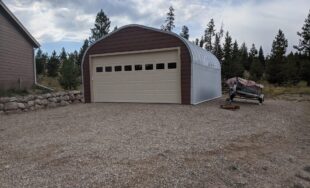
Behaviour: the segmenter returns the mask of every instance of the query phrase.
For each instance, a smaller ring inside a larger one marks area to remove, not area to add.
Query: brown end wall
[[[4,11],[0,6],[0,69],[0,89],[20,88],[19,87],[23,88],[27,88],[31,87],[34,83],[34,69],[33,65],[34,61],[34,50],[33,46],[29,40],[25,38],[21,31],[12,23],[14,23]]]
[[[120,30],[95,44],[87,51],[85,55],[82,69],[83,69],[84,98],[87,103],[91,102],[90,83],[89,56],[90,55],[108,53],[122,52],[135,51],[157,49],[175,47],[181,47],[181,92],[182,104],[190,104],[191,94],[191,60],[190,53],[183,41],[175,36],[169,34],[156,31],[149,29],[136,26],[132,26],[130,27],[126,27]]]

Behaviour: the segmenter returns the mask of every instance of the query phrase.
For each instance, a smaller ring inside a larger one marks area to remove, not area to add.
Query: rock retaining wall
[[[65,106],[70,104],[83,102],[83,96],[81,92],[79,91],[69,91],[65,92],[62,92],[50,93],[39,95],[30,95],[22,97],[0,97],[0,114],[7,113],[24,112],[37,110],[47,108],[52,108],[60,106]]]

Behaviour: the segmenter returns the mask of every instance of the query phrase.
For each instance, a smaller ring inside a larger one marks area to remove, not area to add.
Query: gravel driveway
[[[278,100],[267,100],[262,106],[251,103],[239,103],[242,108],[238,111],[231,111],[220,109],[219,105],[223,103],[223,98],[195,106],[183,105],[151,104],[122,104],[114,103],[82,104],[72,105],[65,107],[20,114],[0,115],[0,187],[134,187],[310,187],[310,103]]]

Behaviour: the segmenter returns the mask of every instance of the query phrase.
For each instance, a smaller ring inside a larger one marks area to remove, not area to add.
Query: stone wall
[[[71,104],[83,102],[83,96],[81,92],[79,91],[69,91],[65,92],[62,92],[50,93],[39,95],[31,95],[20,97],[0,97],[0,114],[10,113],[23,112],[32,111],[47,108],[52,108],[60,106],[65,106]]]

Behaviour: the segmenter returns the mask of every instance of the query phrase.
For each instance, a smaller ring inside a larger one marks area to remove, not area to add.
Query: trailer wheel
[[[264,95],[261,95],[259,99],[258,99],[260,104],[262,104],[264,101]]]

